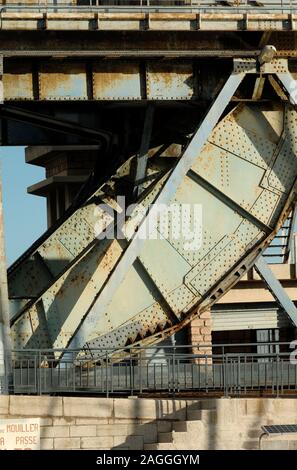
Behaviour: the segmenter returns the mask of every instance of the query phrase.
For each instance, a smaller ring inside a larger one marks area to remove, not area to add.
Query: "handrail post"
[[[142,351],[140,347],[139,358],[138,362],[139,364],[139,392],[142,393]]]
[[[106,355],[105,359],[106,365],[106,396],[108,399],[109,395],[108,382],[108,352],[106,349]]]
[[[130,347],[130,390],[131,396],[133,396],[134,390],[134,370],[132,362],[132,350]]]
[[[73,390],[75,393],[76,387],[76,379],[75,362],[75,351],[72,351],[72,361],[73,377]]]
[[[276,395],[278,399],[279,396],[279,354],[277,354],[276,369]]]
[[[37,365],[38,369],[38,379],[39,377],[38,384],[38,395],[40,395],[42,394],[41,379],[41,351],[39,348],[38,355],[38,361]]]
[[[224,385],[225,397],[227,397],[229,396],[228,387],[228,356],[226,353],[223,358],[223,368],[224,374],[223,372],[224,381]]]

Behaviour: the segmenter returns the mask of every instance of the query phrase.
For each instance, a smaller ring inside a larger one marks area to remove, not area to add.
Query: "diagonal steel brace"
[[[266,262],[262,256],[255,262],[255,268],[258,273],[266,284],[269,290],[273,296],[279,304],[285,311],[291,320],[295,327],[297,324],[297,309],[295,305],[289,297],[287,293]]]
[[[297,82],[294,78],[290,73],[289,71],[286,73],[276,73],[276,75],[278,79],[282,84],[287,92],[289,96],[290,101],[293,105],[297,105]]]
[[[95,327],[98,319],[106,310],[114,295],[124,278],[126,274],[140,253],[145,242],[142,229],[146,226],[152,226],[157,217],[160,213],[160,207],[168,205],[173,198],[178,188],[200,152],[238,87],[246,74],[245,70],[233,72],[228,79],[207,113],[205,117],[192,137],[183,154],[165,183],[163,188],[157,197],[153,205],[149,207],[147,213],[140,224],[138,229],[132,238],[129,245],[117,264],[106,283],[101,290],[93,306],[85,316],[80,326],[76,332],[69,345],[70,348],[82,348],[87,341],[90,333]]]

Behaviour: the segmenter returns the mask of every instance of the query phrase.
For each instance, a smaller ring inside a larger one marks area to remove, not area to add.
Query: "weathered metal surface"
[[[124,280],[126,275],[136,259],[141,253],[144,248],[146,239],[143,234],[143,230],[147,231],[147,226],[153,225],[154,228],[160,216],[160,207],[164,208],[168,206],[174,197],[185,176],[190,169],[197,155],[202,149],[204,144],[244,77],[244,73],[235,73],[230,75],[214,102],[196,131],[192,136],[190,141],[168,179],[160,190],[152,205],[134,230],[134,234],[124,253],[119,260],[116,270],[114,269],[105,285],[104,285],[96,302],[88,313],[86,321],[83,321],[70,344],[71,347],[80,347],[86,342],[89,335],[94,329],[97,319],[103,315],[109,305],[115,297],[119,287]]]
[[[165,191],[165,202],[173,201],[177,206],[201,204],[203,219],[203,244],[198,250],[185,249],[185,238],[166,235],[159,224],[160,239],[137,244],[130,240],[95,241],[94,223],[107,215],[103,210],[95,215],[95,200],[90,200],[25,256],[9,275],[10,296],[13,301],[13,339],[16,347],[61,347],[72,346],[121,347],[128,343],[153,342],[181,328],[184,324],[226,292],[254,262],[259,251],[265,248],[288,214],[295,195],[291,192],[296,180],[296,112],[292,107],[269,102],[264,106],[240,105],[220,122],[201,151],[201,147],[212,127],[204,120],[199,141],[190,152],[192,160],[188,174],[179,162],[180,173],[167,181],[174,164],[172,159],[160,158],[157,164],[149,158],[148,175],[159,175],[141,203],[147,208]],[[232,57],[250,58],[236,62],[236,73],[257,73],[259,69],[256,59],[266,39],[276,47],[278,59],[297,56],[297,14],[282,3],[282,11],[268,9],[219,7],[212,11],[200,9],[201,5],[181,5],[172,11],[144,4],[138,12],[136,7],[123,11],[123,6],[89,6],[59,10],[59,0],[51,11],[51,2],[43,2],[27,12],[18,4],[14,10],[5,4],[0,12],[1,48],[4,59],[3,89],[5,101],[57,101],[53,104],[36,103],[50,114],[62,115],[68,105],[58,101],[88,101],[88,122],[91,127],[111,118],[94,101],[171,100],[213,99],[222,83],[208,80],[219,71],[222,81],[228,75]],[[27,125],[33,115],[25,111],[32,105],[22,103],[21,116],[3,114],[2,138],[9,134],[8,142],[47,143],[46,134],[56,143],[49,120],[43,115],[43,129],[33,130]],[[262,66],[261,72],[278,74],[272,85],[283,101],[291,94],[291,102],[296,104],[292,79],[287,73],[286,61]],[[115,208],[115,197],[131,175],[131,159],[107,185],[109,197],[101,187],[93,196]],[[261,76],[245,95],[249,99],[276,99],[267,90],[267,79]],[[82,102],[70,118],[82,123],[87,119]],[[127,223],[133,235],[140,221],[135,212]],[[216,110],[217,118],[229,100],[225,96]],[[170,130],[170,110],[163,119]],[[128,116],[119,112],[117,118],[124,121]],[[213,57],[213,62],[205,64],[204,57]],[[260,40],[261,30],[270,33]],[[179,111],[172,106],[172,116]],[[22,140],[14,140],[19,132]]]
[[[147,163],[149,155],[148,155],[150,147],[152,133],[153,129],[154,113],[154,105],[150,103],[146,109],[143,129],[142,138],[139,151],[137,154],[137,159],[134,179],[134,183],[133,194],[139,197],[143,190],[143,183],[144,183],[147,171]]]
[[[213,286],[225,277],[239,259],[243,259],[252,246],[261,246],[268,235],[250,221],[235,213],[227,203],[220,202],[210,193],[201,188],[191,179],[186,179],[175,195],[175,201],[186,203],[194,200],[200,202],[205,209],[203,213],[203,244],[200,250],[196,251],[194,257],[186,262],[180,246],[161,240],[157,242],[147,241],[139,258],[146,271],[181,322],[183,315],[195,304],[208,305],[225,292],[226,287],[234,281],[234,274],[226,277],[224,286],[217,287],[217,293],[212,292]],[[265,171],[269,171],[271,160],[266,160],[266,170],[256,167],[254,163],[248,159],[249,152],[246,147],[246,162],[236,153],[236,148],[233,144],[232,152],[225,150],[220,137],[220,131],[228,120],[234,123],[235,132],[244,110],[244,106],[232,113],[220,123],[210,139],[215,141],[215,145],[221,153],[221,159],[224,165],[220,164],[207,143],[191,170],[210,181],[214,181],[221,190],[252,214],[256,214],[258,219],[264,224],[269,224],[271,232],[280,218],[286,199],[271,187],[263,188],[261,183]],[[99,334],[104,330],[99,315],[91,335],[92,341],[88,341],[88,346],[114,346],[117,341],[128,336],[128,342],[141,341],[138,336],[137,327],[133,327],[133,320],[146,318],[146,310],[136,313],[138,298],[133,290],[135,316],[130,305],[131,321],[125,325],[119,317],[108,334]],[[250,109],[252,121],[256,127],[252,133],[241,122],[243,134],[246,132],[250,141],[250,150],[254,149],[255,144],[260,137],[264,146],[256,151],[265,155],[265,148],[273,144],[276,136],[269,131],[269,114],[260,108],[256,107]],[[106,311],[108,318],[121,307],[119,302],[125,292],[127,298],[127,293],[133,289],[128,274]],[[270,122],[282,120],[282,109],[272,111]],[[250,266],[258,251],[243,261],[242,273]],[[287,192],[292,189],[292,181],[286,178]],[[227,129],[226,136],[232,141],[233,137],[232,129]],[[291,149],[290,160],[295,158],[295,143]],[[164,256],[164,262],[158,264],[158,252]],[[287,109],[286,114],[295,113],[295,111]],[[244,181],[237,176],[241,174],[245,175]],[[262,119],[254,119],[264,112]],[[155,334],[159,325],[155,324]],[[280,133],[278,141],[283,139]],[[244,199],[245,193],[250,199]],[[220,179],[215,175],[220,172]],[[280,151],[277,160],[282,156]],[[99,337],[95,338],[96,330]],[[286,134],[289,129],[283,129]],[[274,148],[277,154],[277,144]],[[296,178],[296,166],[294,174]],[[228,174],[226,179],[226,169]]]
[[[95,100],[138,100],[142,99],[141,79],[140,62],[133,62],[113,61],[108,60],[94,64],[92,77],[93,81],[93,95]]]
[[[181,99],[186,100],[194,98],[197,85],[198,77],[194,73],[194,66],[192,61],[176,61],[172,62],[148,61],[142,64],[138,61],[106,60],[100,62],[94,61],[88,63],[56,60],[41,62],[38,66],[31,63],[17,64],[12,63],[5,69],[4,78],[4,97],[6,101],[15,100],[74,100],[138,100],[144,99],[159,100],[172,100]]]
[[[222,81],[228,73],[229,63],[216,60],[210,67],[201,59],[194,59],[191,55],[199,55],[199,51],[189,51],[185,53],[190,57],[184,58],[184,51],[171,52],[171,59],[166,58],[168,54],[160,50],[157,54],[153,51],[149,52],[149,58],[145,60],[135,60],[136,51],[126,52],[127,58],[122,60],[120,53],[113,59],[105,59],[100,61],[94,58],[87,60],[82,58],[78,61],[68,56],[66,60],[56,59],[34,61],[32,57],[4,60],[3,87],[5,102],[14,101],[86,101],[108,101],[153,100],[158,101],[195,100],[212,99],[221,83],[211,79],[217,67],[222,67]],[[277,73],[280,80],[286,80],[287,68],[287,60],[278,58],[268,64],[262,65],[261,70],[264,74]],[[252,57],[258,53],[252,51],[250,57],[234,59],[235,71],[243,71],[249,73],[257,73],[257,61]],[[262,99],[263,89],[266,82],[262,79],[261,93],[257,92],[257,84],[251,88],[252,100]],[[164,59],[159,61],[154,54],[158,55]],[[103,57],[109,53],[101,51]],[[279,86],[279,95],[283,87]],[[296,67],[295,61],[291,66]],[[237,51],[232,51],[235,56]],[[172,60],[175,54],[176,59]],[[291,86],[288,81],[287,86]]]
[[[293,164],[297,153],[295,133],[290,123],[297,113],[290,105],[273,104],[269,106],[251,105],[239,105],[218,124],[200,153],[194,153],[190,172],[178,187],[173,200],[177,205],[198,203],[202,205],[203,229],[203,242],[201,248],[193,251],[185,249],[183,238],[174,239],[170,236],[144,242],[141,252],[100,314],[100,292],[110,277],[113,269],[119,269],[119,261],[126,250],[126,241],[100,241],[79,257],[23,314],[12,326],[15,347],[63,347],[76,342],[71,340],[81,324],[80,336],[76,336],[80,348],[86,344],[92,347],[122,347],[128,343],[148,343],[156,341],[179,329],[196,314],[197,308],[204,309],[214,302],[240,278],[254,262],[260,250],[265,248],[288,214],[295,195],[291,192],[297,173],[297,165]],[[147,207],[162,191],[166,184],[167,173],[153,187],[142,202]],[[129,223],[133,231],[140,221],[134,212]],[[283,141],[288,145],[284,158]],[[283,166],[288,166],[290,171],[284,171]],[[201,186],[202,179],[209,184]],[[129,162],[124,172],[129,172]],[[93,312],[92,319],[87,312]],[[210,190],[214,186],[218,192]],[[80,342],[86,337],[85,344]],[[245,213],[252,214],[246,218]]]
[[[49,235],[38,245],[33,249],[23,255],[13,268],[8,272],[9,280],[9,295],[10,299],[30,299],[38,297],[41,292],[52,283],[54,279],[62,273],[72,261],[76,259],[87,247],[91,247],[95,237],[94,230],[94,224],[100,220],[100,210],[94,212],[99,202],[114,205],[113,200],[105,193],[101,186],[89,199],[61,224],[56,228],[54,232],[49,231]],[[118,171],[114,178],[126,177],[129,166],[126,162]],[[17,316],[17,310],[14,303],[13,312],[13,316]],[[109,185],[105,186],[105,190],[113,185],[112,180]]]
[[[3,76],[4,100],[34,100],[33,83],[32,64],[28,63],[26,64],[18,64],[18,69],[7,67],[5,73]]]
[[[15,339],[19,345],[34,346],[36,339],[40,345],[54,343],[58,348],[69,342],[72,336],[72,329],[74,325],[78,326],[81,320],[81,314],[89,308],[92,303],[97,291],[103,284],[122,253],[122,249],[118,241],[102,240],[90,246],[82,258],[78,257],[78,261],[67,269],[63,275],[55,282],[34,302],[30,304],[26,311],[16,323],[16,329],[18,333]],[[30,323],[36,333],[38,329],[37,337],[31,339],[30,328]],[[100,221],[101,210],[96,210],[96,223]],[[95,219],[93,225],[93,240],[95,237]],[[152,201],[153,194],[147,197],[148,203]],[[93,214],[95,207],[91,207]],[[152,297],[149,291],[148,296]]]
[[[87,62],[78,62],[55,60],[42,62],[37,65],[31,63],[12,63],[5,68],[4,79],[4,97],[6,101],[17,100],[47,100],[52,101],[75,100],[140,100],[144,99],[159,100],[172,100],[181,99],[186,100],[194,98],[198,77],[194,73],[194,66],[191,60],[170,62],[148,61],[142,64],[138,61],[108,60]]]
[[[39,95],[41,100],[88,100],[86,73],[86,65],[83,63],[76,63],[50,62],[45,64],[41,64],[39,74]]]
[[[159,61],[155,62],[152,62],[147,65],[146,81],[147,85],[147,99],[164,100],[181,99],[185,100],[190,99],[194,96],[194,78],[193,65],[190,63],[177,63]]]

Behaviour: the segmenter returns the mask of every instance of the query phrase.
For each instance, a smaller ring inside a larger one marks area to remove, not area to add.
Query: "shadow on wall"
[[[187,414],[187,404],[185,400],[155,400],[156,412],[157,419],[153,421],[149,420],[143,424],[143,422],[146,418],[145,399],[139,399],[137,397],[127,400],[127,405],[130,409],[129,414],[139,420],[139,423],[133,424],[135,428],[123,443],[113,447],[113,450],[143,450],[145,445],[158,444],[158,434],[166,434],[171,432],[175,421],[185,421]]]
[[[156,420],[143,423],[145,416],[145,400],[139,400],[135,398],[128,401],[134,416],[142,420],[142,423],[136,424],[134,429],[124,442],[119,445],[113,447],[113,449],[128,450],[183,450],[259,450],[259,438],[262,433],[261,426],[269,424],[297,424],[297,399],[259,398],[229,398],[190,400],[156,400]],[[262,449],[272,449],[297,448],[297,437],[290,445],[288,440],[268,441],[263,441]]]

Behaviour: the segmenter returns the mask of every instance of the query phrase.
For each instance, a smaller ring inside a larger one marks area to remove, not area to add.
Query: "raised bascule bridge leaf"
[[[132,157],[119,168],[116,174],[105,183],[54,231],[22,259],[9,275],[10,298],[19,299],[19,306],[12,315],[12,335],[14,348],[76,348],[80,350],[105,349],[121,349],[128,345],[146,345],[158,342],[177,331],[214,303],[239,281],[272,240],[288,216],[296,200],[297,152],[297,116],[295,108],[287,102],[274,101],[267,103],[240,103],[224,116],[213,129],[202,149],[193,156],[193,162],[170,199],[170,203],[183,217],[183,223],[193,228],[193,241],[182,231],[178,234],[173,230],[174,219],[169,212],[164,224],[164,209],[156,219],[155,238],[143,240],[135,260],[122,272],[123,260],[139,229],[141,217],[157,201],[183,155],[178,158],[160,153],[148,159],[148,169],[143,191],[116,239],[96,238],[94,228],[109,219],[109,232],[113,224],[109,215],[122,213],[116,197],[130,195],[130,176],[137,157]],[[200,218],[199,224],[194,223],[195,206]],[[107,292],[112,283],[114,294],[108,298]],[[189,209],[183,213],[183,206]]]

